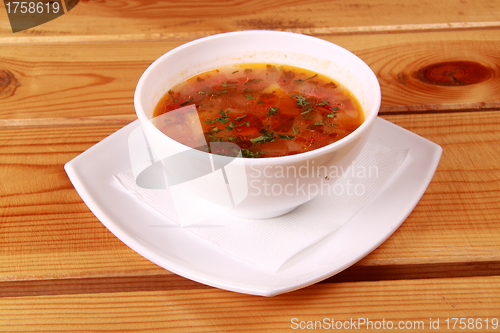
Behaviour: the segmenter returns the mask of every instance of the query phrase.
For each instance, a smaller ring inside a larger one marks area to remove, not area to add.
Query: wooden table
[[[481,332],[500,331],[493,323],[500,318],[500,4],[499,0],[404,1],[400,0],[350,1],[155,1],[83,0],[67,14],[45,24],[14,34],[11,30],[4,5],[0,3],[0,332],[65,331],[95,332],[99,331],[128,332],[172,330],[178,332],[290,331],[313,327],[315,321],[347,321],[365,318],[375,326],[349,326],[356,331],[388,331],[389,323],[406,326],[407,331]],[[246,295],[212,288],[170,273],[138,255],[109,232],[93,215],[75,191],[62,165],[135,119],[132,99],[136,82],[148,65],[163,53],[190,40],[215,33],[251,29],[285,30],[316,36],[346,47],[367,62],[378,76],[384,96],[379,116],[443,146],[443,155],[436,173],[422,200],[395,234],[363,260],[328,280],[300,290],[270,298]]]

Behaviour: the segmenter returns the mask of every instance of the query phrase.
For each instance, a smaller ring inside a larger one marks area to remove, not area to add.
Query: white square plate
[[[266,272],[227,255],[182,227],[176,227],[165,222],[164,217],[127,193],[113,176],[131,168],[128,153],[127,139],[132,130],[139,126],[138,121],[131,123],[84,152],[66,164],[65,169],[76,190],[93,213],[111,232],[132,249],[156,264],[172,272],[192,280],[218,288],[254,295],[271,296],[305,287],[332,276],[354,264],[372,251],[388,238],[403,222],[415,207],[431,180],[439,162],[442,151],[441,146],[382,119],[378,118],[368,142],[395,149],[408,149],[407,158],[383,190],[338,230],[290,259],[275,273]]]

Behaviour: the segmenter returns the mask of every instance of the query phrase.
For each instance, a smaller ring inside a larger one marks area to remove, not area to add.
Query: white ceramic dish
[[[271,296],[291,291],[310,285],[334,275],[354,264],[372,251],[388,238],[403,222],[417,204],[431,180],[439,162],[442,150],[440,146],[382,119],[378,118],[368,142],[396,149],[409,149],[406,160],[381,193],[337,231],[293,257],[275,273],[265,272],[232,258],[213,247],[184,228],[169,224],[165,218],[137,200],[123,189],[113,176],[130,168],[127,141],[129,133],[139,125],[137,121],[130,124],[100,142],[66,164],[65,169],[70,179],[83,200],[102,223],[125,244],[149,260],[174,273],[210,286],[237,292],[255,295]],[[322,212],[311,212],[312,216]]]
[[[154,110],[161,97],[182,81],[209,70],[242,63],[259,63],[289,65],[308,69],[334,79],[356,97],[364,114],[364,120],[357,129],[344,138],[314,150],[286,156],[252,159],[217,158],[227,165],[226,175],[233,201],[229,200],[225,182],[215,180],[219,173],[213,172],[205,177],[199,177],[192,181],[184,181],[180,186],[197,195],[191,198],[192,206],[202,205],[205,201],[230,211],[232,215],[255,219],[263,219],[283,215],[315,197],[311,192],[298,190],[303,187],[320,186],[323,178],[313,176],[315,167],[348,167],[356,158],[364,146],[377,116],[381,100],[380,85],[373,70],[358,57],[344,48],[322,39],[297,33],[274,31],[236,31],[209,36],[186,43],[162,55],[147,68],[138,82],[134,96],[134,106],[145,136],[156,160],[175,157],[162,166],[172,175],[198,173],[201,165],[207,164],[208,154],[193,150],[163,133],[154,123],[161,127],[165,122],[164,116],[153,117]],[[248,193],[246,189],[251,188],[253,183],[262,190],[264,182],[268,183],[270,188],[290,188],[294,195],[268,195],[264,191]],[[305,170],[306,177],[292,177],[274,176],[278,168],[290,170]],[[185,122],[191,127],[193,138],[204,138],[201,124],[190,121]],[[183,163],[174,162],[181,151],[183,158]],[[182,118],[186,110],[179,109],[174,112]],[[188,207],[181,215],[188,215],[192,210]],[[218,143],[208,143],[213,150]],[[202,140],[195,144],[200,146],[206,143]],[[198,119],[195,110],[191,119]],[[329,180],[334,181],[337,175],[331,175]],[[188,217],[183,223],[193,223]],[[203,200],[195,201],[198,195]],[[302,88],[296,87],[298,93]]]

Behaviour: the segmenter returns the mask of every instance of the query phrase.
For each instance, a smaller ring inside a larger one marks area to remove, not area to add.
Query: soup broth
[[[165,115],[155,125],[167,135],[172,136],[178,141],[194,148],[200,148],[200,142],[231,142],[240,146],[243,157],[276,157],[297,154],[317,149],[344,138],[358,128],[364,120],[364,114],[355,97],[345,88],[326,76],[298,67],[269,64],[243,64],[236,66],[230,66],[206,72],[195,76],[172,88],[160,101],[154,111],[154,117]],[[196,107],[203,134],[191,127],[193,121],[182,116],[168,117],[165,113],[194,104]]]

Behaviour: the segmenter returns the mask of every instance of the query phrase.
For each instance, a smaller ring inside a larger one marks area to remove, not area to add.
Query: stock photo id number
[[[29,29],[39,25],[43,24],[59,17],[70,11],[72,9],[78,4],[79,0],[68,0],[60,1],[62,0],[49,1],[45,0],[33,1],[14,1],[4,0],[5,7],[13,33]]]

